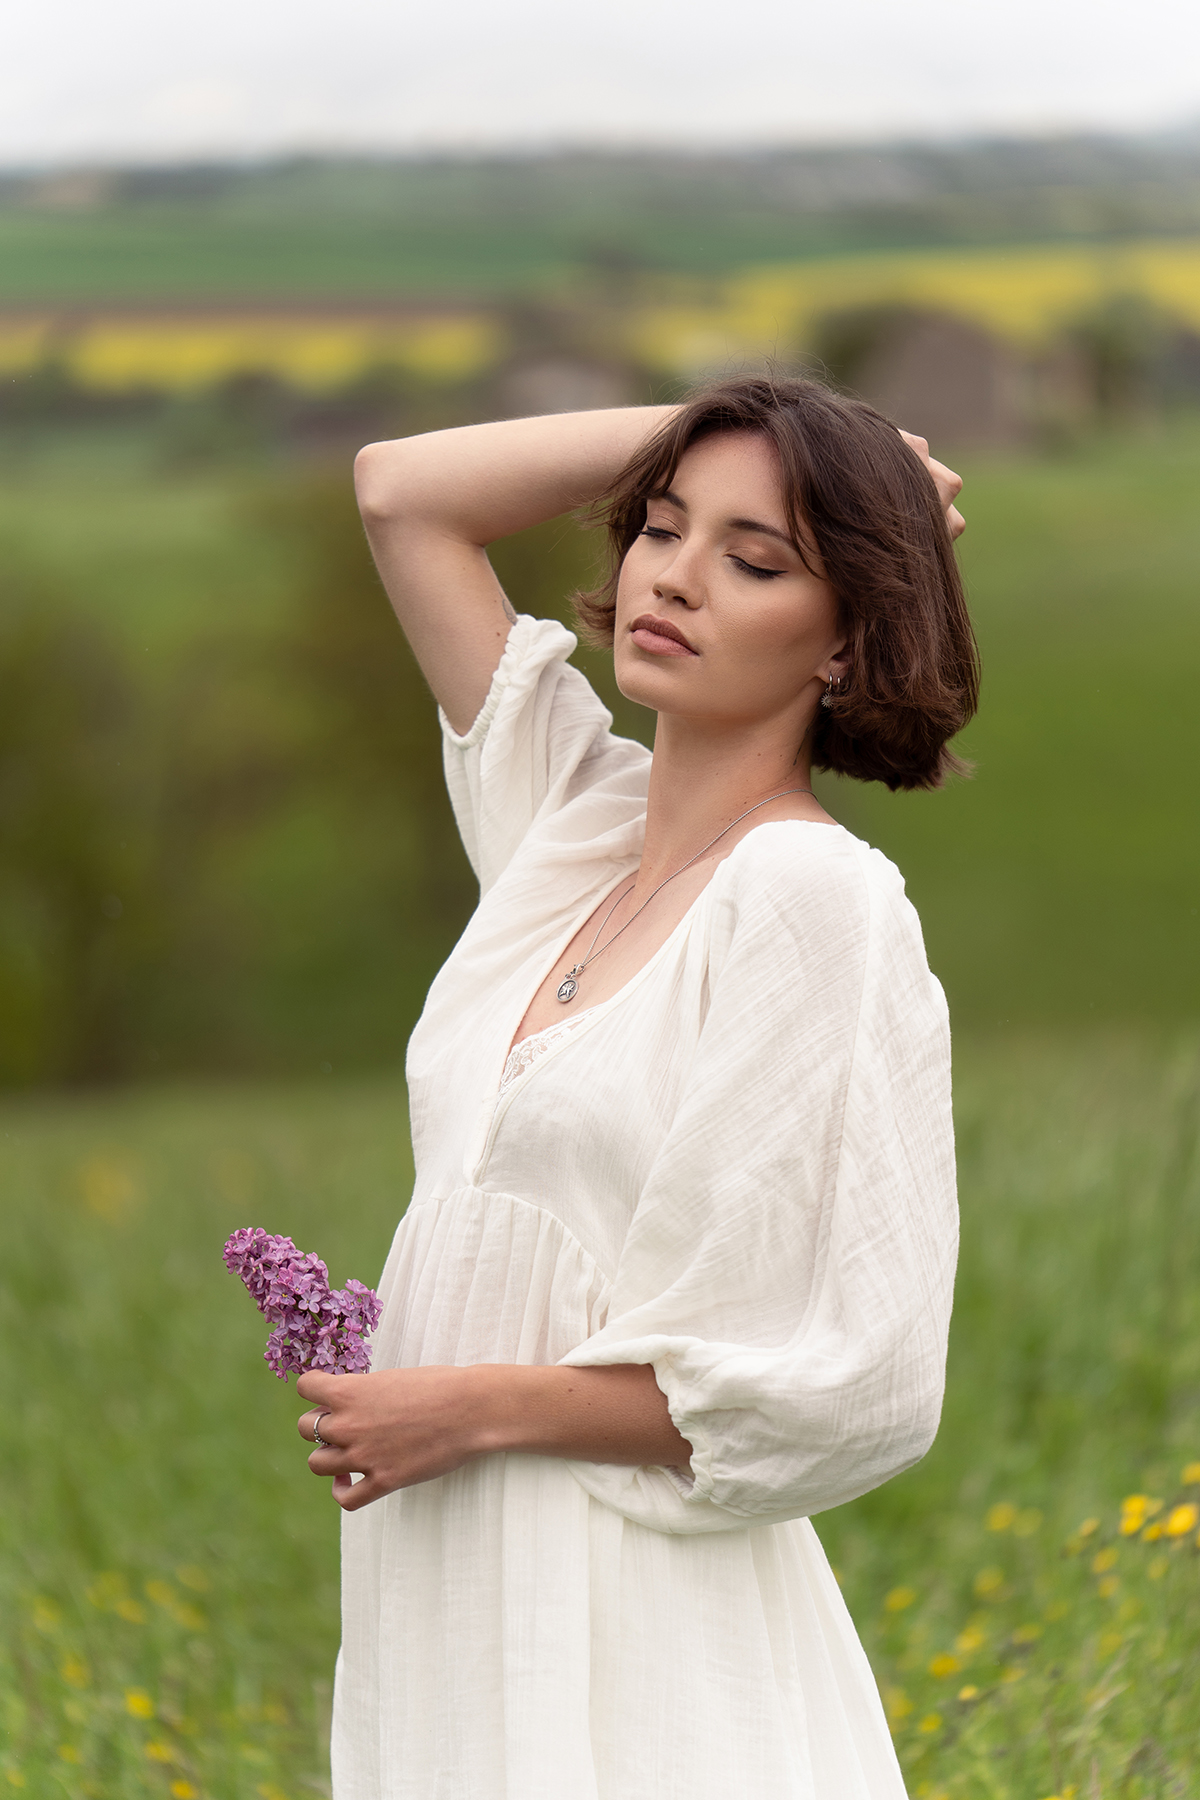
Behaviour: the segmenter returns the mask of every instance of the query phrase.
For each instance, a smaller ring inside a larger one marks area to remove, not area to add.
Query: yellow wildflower
[[[958,1672],[962,1666],[958,1657],[944,1652],[934,1656],[928,1665],[929,1673],[935,1677],[940,1679]]]
[[[1022,1679],[1025,1671],[1021,1665],[1009,1665],[1001,1670],[999,1678],[1002,1683],[1011,1684]]]
[[[1098,1518],[1090,1517],[1083,1520],[1078,1528],[1077,1535],[1081,1538],[1085,1538],[1094,1534],[1101,1522]]]
[[[993,1505],[986,1514],[985,1523],[987,1529],[996,1532],[1000,1532],[1010,1529],[1017,1517],[1017,1507],[1009,1502],[1002,1502]]]
[[[884,1607],[888,1612],[897,1613],[904,1610],[914,1603],[918,1597],[916,1590],[908,1586],[898,1586],[890,1591],[884,1598]]]
[[[18,1769],[9,1767],[5,1772],[7,1781],[13,1787],[19,1789],[24,1788],[26,1784],[26,1778],[23,1772]]]
[[[58,1749],[58,1755],[62,1761],[77,1765],[82,1762],[82,1756],[77,1746],[70,1744],[61,1744]]]
[[[172,1615],[179,1624],[190,1630],[199,1632],[207,1629],[207,1620],[205,1616],[198,1608],[186,1603],[181,1603],[171,1607]]]
[[[979,1690],[977,1686],[968,1684],[962,1687],[958,1692],[957,1698],[963,1702],[969,1702],[975,1700],[979,1694]]]
[[[128,1622],[139,1624],[144,1623],[146,1619],[145,1608],[137,1601],[126,1596],[115,1603],[114,1610],[119,1616]]]
[[[287,1800],[286,1796],[280,1788],[273,1783],[265,1782],[257,1785],[256,1792],[261,1800]]]
[[[968,1655],[973,1653],[982,1647],[986,1640],[984,1631],[977,1625],[972,1624],[967,1626],[957,1637],[955,1641],[955,1647],[961,1654]]]
[[[86,1590],[86,1597],[91,1604],[101,1610],[113,1609],[126,1594],[126,1583],[124,1578],[119,1572],[102,1572]]]
[[[198,1800],[200,1790],[188,1780],[180,1778],[172,1782],[170,1786],[170,1792],[175,1800]]]
[[[1164,1533],[1170,1537],[1182,1537],[1194,1529],[1200,1521],[1200,1507],[1190,1503],[1174,1506],[1164,1522]]]
[[[170,1744],[161,1740],[152,1740],[145,1745],[145,1754],[147,1758],[155,1762],[168,1763],[174,1760],[174,1752]]]
[[[906,1717],[913,1709],[913,1703],[903,1689],[893,1687],[885,1690],[884,1699],[888,1717],[893,1721],[899,1721]]]
[[[151,1601],[164,1608],[169,1609],[173,1607],[176,1599],[175,1591],[167,1581],[159,1579],[151,1579],[144,1584],[144,1592]]]
[[[1004,1585],[1004,1571],[996,1567],[988,1567],[978,1573],[973,1584],[975,1594],[980,1598],[989,1599],[996,1596]]]
[[[1101,1574],[1113,1568],[1118,1560],[1118,1552],[1115,1546],[1109,1546],[1095,1554],[1091,1565],[1093,1572]]]
[[[1122,1634],[1118,1631],[1110,1631],[1102,1634],[1099,1640],[1099,1647],[1102,1654],[1110,1655],[1120,1648],[1124,1640]]]
[[[1181,1473],[1181,1480],[1184,1485],[1200,1485],[1200,1461],[1193,1461],[1186,1464]]]
[[[936,1732],[941,1728],[943,1721],[942,1716],[934,1711],[922,1717],[917,1728],[924,1734],[931,1734]]]
[[[125,1690],[125,1704],[127,1712],[134,1717],[146,1720],[154,1717],[155,1707],[152,1697],[146,1690],[139,1688],[130,1688]]]
[[[1121,1503],[1119,1528],[1122,1535],[1131,1536],[1140,1531],[1147,1519],[1161,1508],[1162,1502],[1143,1494],[1134,1494],[1126,1497]]]
[[[1013,1642],[1017,1644],[1031,1644],[1037,1641],[1043,1634],[1043,1627],[1039,1624],[1031,1622],[1018,1627],[1012,1634]]]
[[[1113,1597],[1120,1588],[1119,1577],[1110,1574],[1103,1577],[1096,1586],[1099,1597],[1106,1599]]]
[[[82,1689],[90,1684],[90,1672],[87,1664],[79,1655],[71,1654],[65,1657],[60,1667],[60,1673],[63,1680],[73,1687]]]
[[[1159,1519],[1147,1525],[1140,1535],[1143,1542],[1155,1542],[1164,1535],[1165,1523]]]

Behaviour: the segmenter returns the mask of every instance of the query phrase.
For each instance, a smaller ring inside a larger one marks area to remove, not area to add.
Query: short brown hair
[[[848,675],[828,708],[817,709],[812,759],[817,767],[886,784],[891,790],[939,787],[948,774],[968,771],[946,746],[977,710],[979,683],[978,654],[943,506],[927,470],[885,417],[861,401],[839,396],[813,380],[753,375],[716,381],[698,390],[631,459],[593,513],[607,528],[612,559],[609,576],[600,589],[574,597],[577,617],[589,642],[613,644],[617,581],[624,556],[645,525],[646,501],[669,487],[684,452],[702,437],[726,430],[754,431],[766,437],[779,453],[785,514],[802,557],[805,526],[815,542],[837,600],[852,659]]]

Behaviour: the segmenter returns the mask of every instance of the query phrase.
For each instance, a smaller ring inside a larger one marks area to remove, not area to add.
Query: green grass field
[[[258,1222],[326,1255],[333,1277],[375,1277],[407,1195],[410,1174],[402,1088],[394,1078],[235,1090],[213,1086],[8,1101],[0,1115],[5,1288],[0,1324],[8,1383],[0,1566],[2,1773],[28,1799],[298,1800],[326,1789],[325,1735],[337,1631],[337,1516],[325,1486],[309,1477],[293,1423],[301,1404],[261,1363],[264,1329],[219,1252],[231,1228]],[[876,1665],[914,1795],[959,1800],[1156,1800],[1200,1794],[1195,1722],[1200,1704],[1200,1469],[1200,1227],[1200,1045],[1194,1036],[1005,1034],[966,1039],[957,1052],[964,1242],[943,1431],[924,1464],[818,1525]],[[1121,1532],[1121,1501],[1134,1493],[1148,1501]]]

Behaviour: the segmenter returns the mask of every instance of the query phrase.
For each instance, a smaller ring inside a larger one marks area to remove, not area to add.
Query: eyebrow
[[[760,521],[742,517],[735,517],[727,520],[727,525],[733,529],[749,531],[767,536],[781,542],[790,549],[799,553],[798,547],[789,535]],[[677,507],[686,514],[688,510],[687,503],[670,489],[648,497],[662,500]]]

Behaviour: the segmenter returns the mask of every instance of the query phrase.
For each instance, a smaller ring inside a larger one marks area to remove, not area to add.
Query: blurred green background
[[[779,357],[876,398],[962,468],[969,528],[960,548],[985,663],[983,708],[962,742],[976,775],[936,795],[902,796],[823,779],[829,810],[898,861],[956,1023],[964,1246],[944,1431],[919,1469],[819,1523],[879,1673],[914,1794],[945,1800],[1196,1794],[1200,1385],[1197,1380],[1200,857],[1195,770],[1200,649],[1200,181],[1186,156],[1028,145],[720,158],[588,157],[62,174],[0,181],[0,1087],[0,1339],[25,1377],[6,1418],[20,1451],[0,1521],[0,1773],[34,1795],[292,1800],[326,1787],[323,1738],[336,1633],[336,1519],[291,1438],[295,1398],[258,1367],[259,1322],[218,1258],[227,1231],[257,1222],[327,1256],[335,1278],[375,1279],[410,1181],[401,1062],[427,983],[469,914],[475,891],[444,801],[434,710],[375,578],[352,501],[351,455],[367,439],[528,410],[670,397],[697,373]],[[569,519],[494,546],[494,561],[517,609],[565,617],[598,547]],[[645,737],[651,721],[616,695],[603,657],[579,653],[623,730]],[[1117,1508],[1130,1488],[1148,1496],[1131,1532]]]

